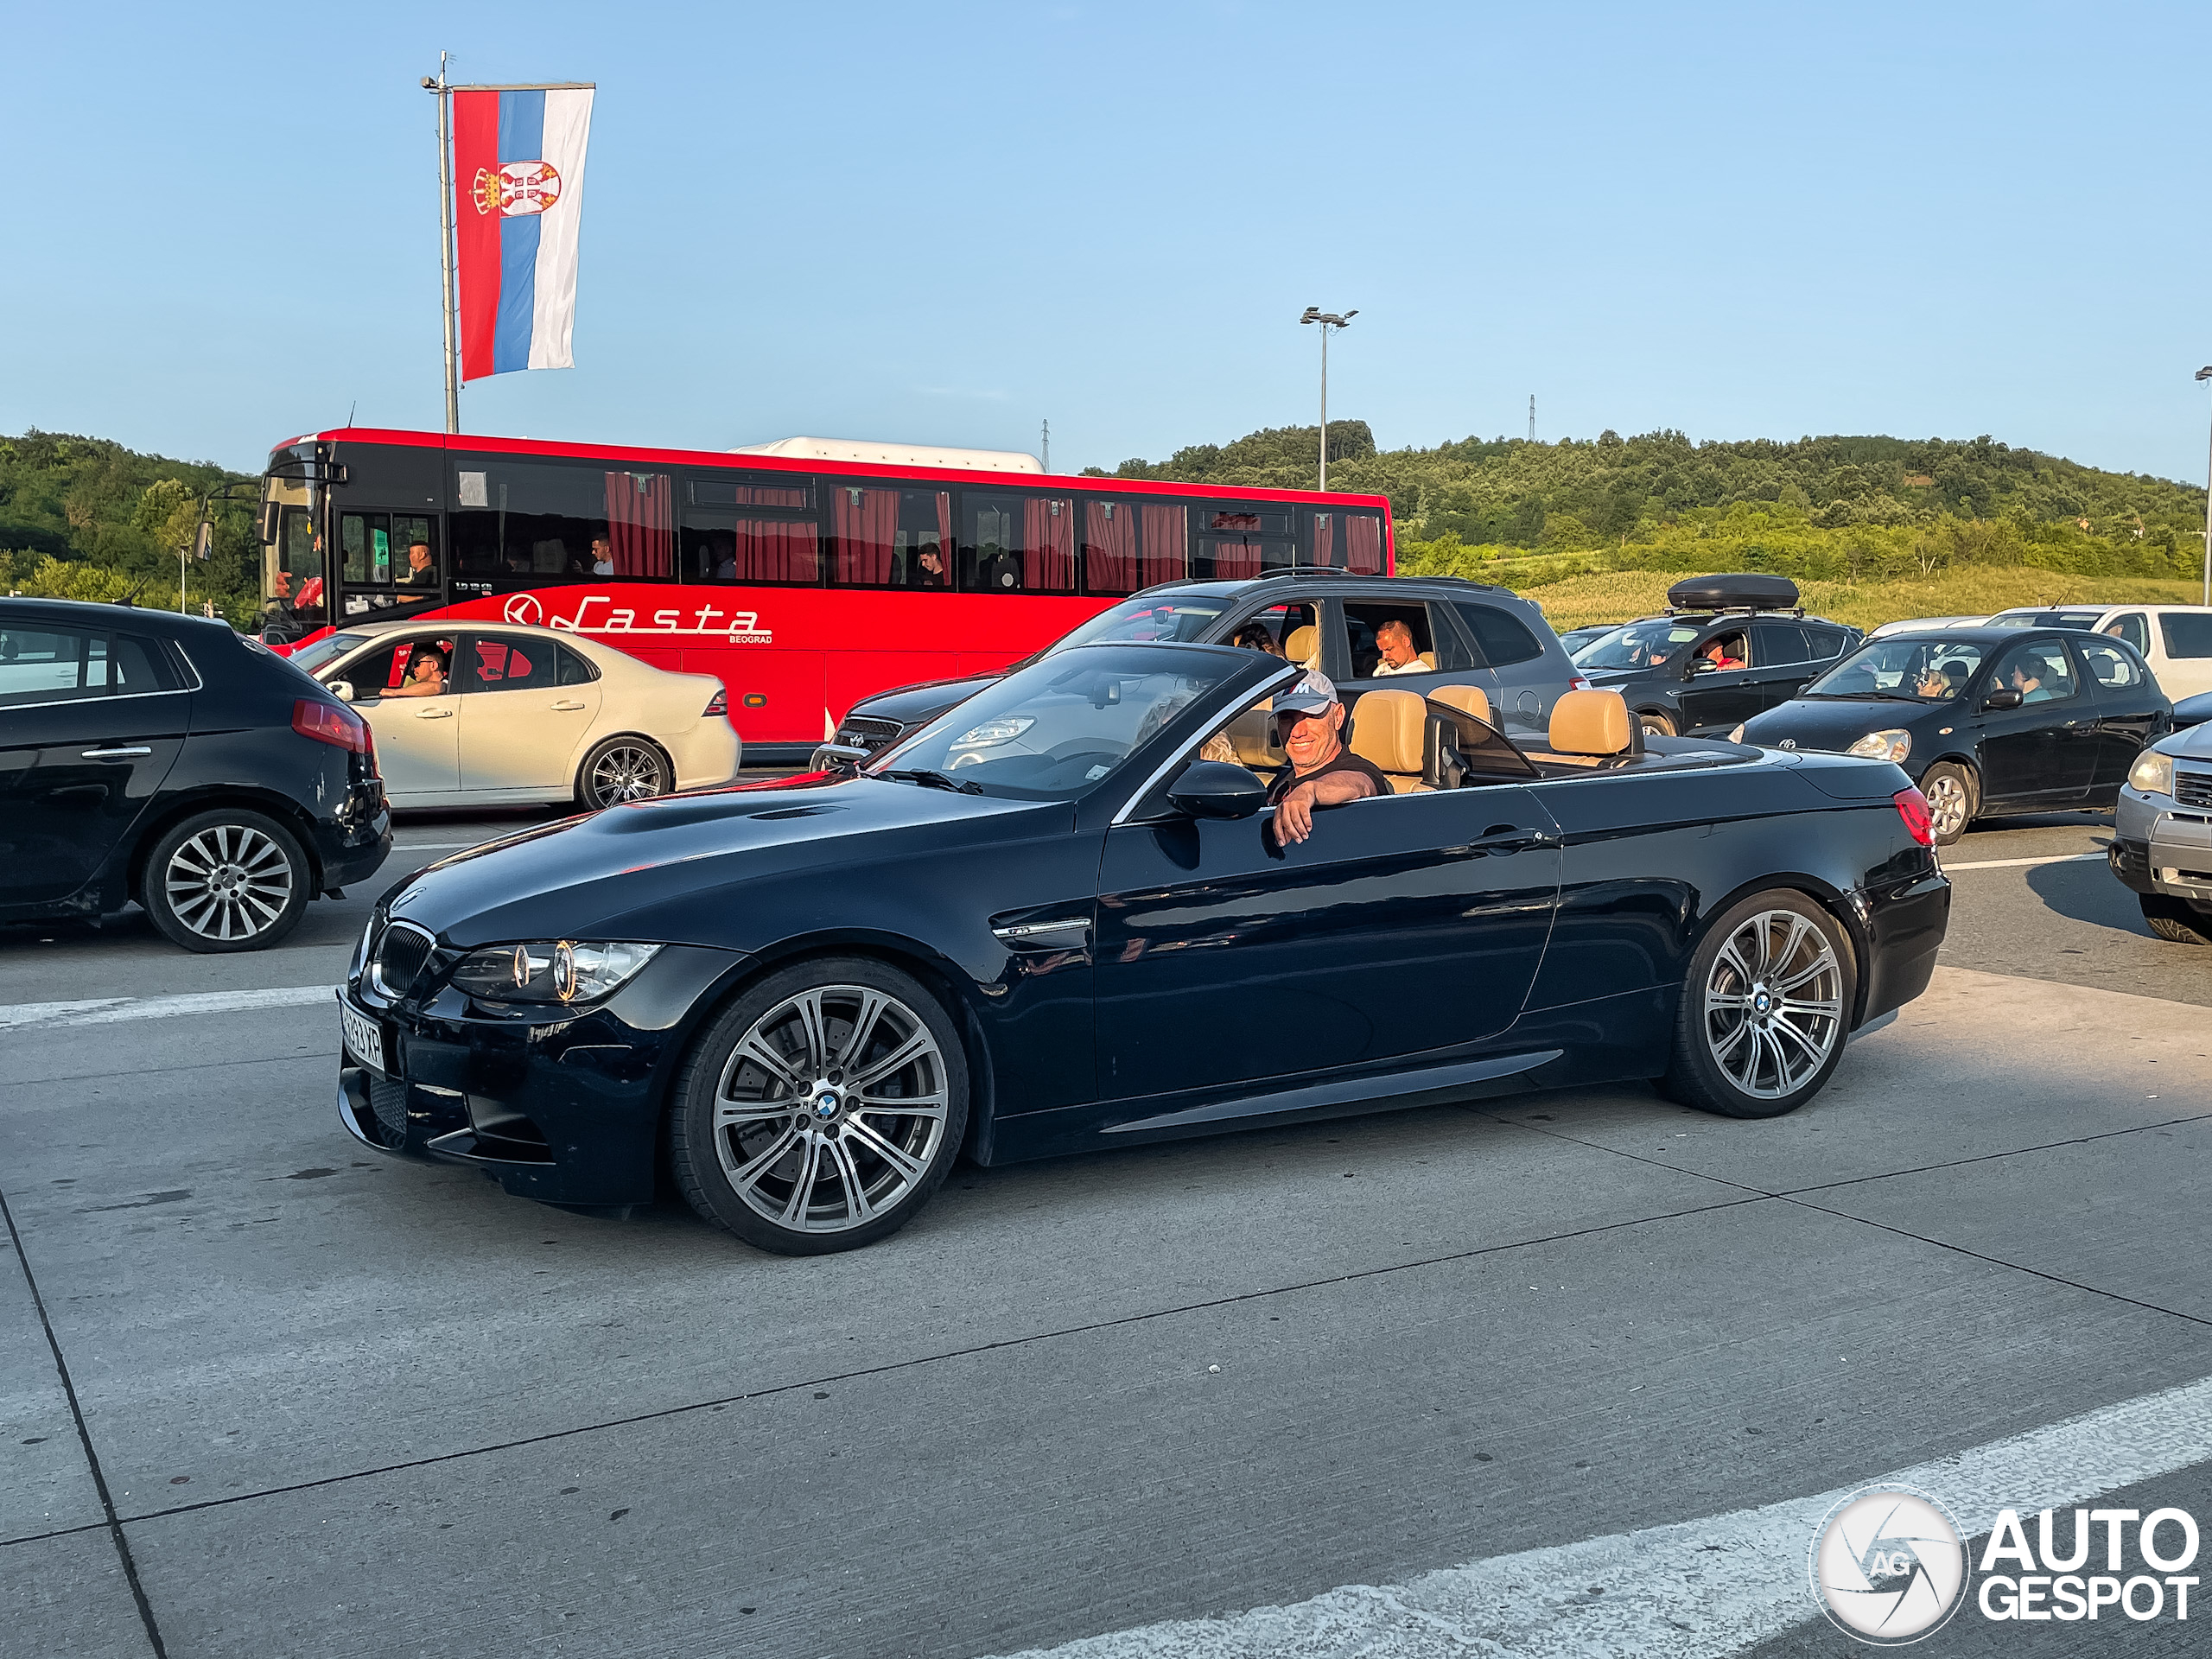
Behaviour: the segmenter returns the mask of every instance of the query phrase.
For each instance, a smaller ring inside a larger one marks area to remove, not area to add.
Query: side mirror
[[[1996,711],[2008,710],[2020,707],[2024,700],[2023,695],[2018,690],[2009,687],[2000,687],[1989,692],[1985,698],[1983,706],[1986,709]]]
[[[1686,680],[1700,675],[1717,671],[1717,665],[1708,658],[1699,656],[1693,658],[1683,677]]]
[[[1268,788],[1256,775],[1241,766],[1222,762],[1200,760],[1189,766],[1168,792],[1169,802],[1187,817],[1233,820],[1252,817],[1266,804]]]
[[[327,688],[342,702],[352,703],[355,696],[354,689],[351,682],[344,679],[336,679],[325,683]]]

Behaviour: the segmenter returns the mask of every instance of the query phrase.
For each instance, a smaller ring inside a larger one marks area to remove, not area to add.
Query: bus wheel
[[[617,804],[649,798],[668,793],[673,779],[671,766],[657,747],[645,739],[618,736],[606,741],[591,750],[580,770],[576,788],[579,803],[588,810],[600,810]]]

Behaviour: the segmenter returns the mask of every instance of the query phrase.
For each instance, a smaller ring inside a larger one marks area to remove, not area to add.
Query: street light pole
[[[2206,513],[2205,549],[2203,575],[2203,603],[2212,607],[2212,453],[2208,454],[2208,496]],[[2212,365],[2198,369],[2194,378],[2199,384],[2212,378]]]
[[[1326,410],[1327,346],[1330,330],[1344,328],[1358,313],[1354,309],[1341,315],[1322,313],[1318,307],[1309,306],[1300,318],[1300,324],[1319,324],[1321,332],[1321,387],[1319,488],[1325,493],[1326,489],[1327,423]]]

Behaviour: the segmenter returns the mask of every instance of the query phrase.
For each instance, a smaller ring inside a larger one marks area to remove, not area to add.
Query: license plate
[[[341,1033],[345,1048],[364,1065],[381,1076],[388,1073],[382,1025],[343,1001],[340,1001]]]

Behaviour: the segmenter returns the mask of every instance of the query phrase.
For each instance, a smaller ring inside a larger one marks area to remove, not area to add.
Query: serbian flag
[[[518,370],[571,367],[580,218],[593,89],[582,88],[456,90],[452,95],[458,297],[463,381]]]

